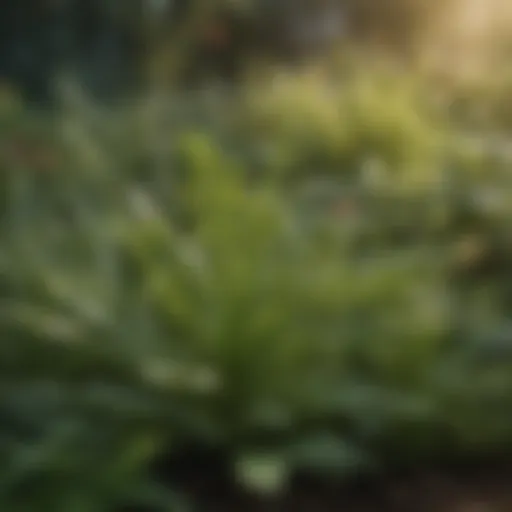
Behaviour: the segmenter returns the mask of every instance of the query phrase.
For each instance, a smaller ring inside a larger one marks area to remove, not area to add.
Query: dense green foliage
[[[303,470],[338,479],[396,464],[470,457],[505,449],[512,440],[512,362],[506,322],[510,307],[507,226],[510,214],[504,162],[472,147],[466,149],[411,82],[391,76],[356,77],[333,92],[306,76],[255,91],[249,87],[235,97],[202,97],[105,113],[78,104],[51,119],[28,113],[8,100],[2,101],[0,261],[1,310],[0,509],[12,511],[110,511],[134,502],[165,510],[181,510],[171,479],[162,489],[150,471],[155,458],[176,453],[183,446],[222,449],[243,484],[261,492],[277,492],[290,474]]]

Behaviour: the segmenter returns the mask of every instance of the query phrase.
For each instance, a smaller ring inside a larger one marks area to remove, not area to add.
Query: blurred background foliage
[[[457,15],[435,2],[388,0],[384,2],[261,2],[16,1],[1,6],[0,75],[6,84],[0,97],[0,370],[0,509],[12,511],[192,510],[198,495],[184,491],[183,468],[204,466],[197,454],[218,454],[227,467],[227,479],[249,491],[276,498],[299,473],[336,482],[398,466],[413,466],[505,456],[512,440],[511,221],[508,73],[505,65],[471,75],[435,60],[428,51],[442,41],[433,20],[448,19],[452,36]],[[486,50],[506,47],[504,38]]]

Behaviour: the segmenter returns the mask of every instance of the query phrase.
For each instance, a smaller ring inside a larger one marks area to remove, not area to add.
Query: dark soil
[[[243,493],[232,481],[226,464],[212,458],[198,459],[194,457],[187,460],[171,478],[186,495],[195,497],[197,512],[432,512],[512,512],[512,463],[493,465],[489,464],[437,469],[425,469],[395,472],[368,479],[363,479],[346,484],[328,485],[310,478],[297,478],[286,493],[278,499],[266,500]]]

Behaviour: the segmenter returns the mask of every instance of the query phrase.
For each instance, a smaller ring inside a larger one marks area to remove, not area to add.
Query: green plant
[[[355,81],[346,98],[334,96],[348,111],[346,119],[331,111],[312,85],[311,99],[291,100],[285,96],[260,113],[271,130],[267,138],[288,158],[277,163],[254,161],[251,145],[263,136],[252,109],[229,112],[220,120],[219,111],[172,107],[176,115],[169,130],[159,115],[164,109],[111,112],[77,110],[53,122],[51,134],[57,156],[50,173],[40,174],[32,160],[23,168],[2,161],[5,198],[0,225],[0,417],[0,505],[9,510],[112,510],[138,501],[165,510],[179,509],[179,500],[157,487],[150,469],[155,457],[176,454],[183,445],[221,449],[239,481],[261,492],[277,493],[293,472],[318,472],[325,478],[339,479],[395,462],[411,462],[476,453],[507,446],[512,432],[510,362],[500,335],[506,314],[507,265],[490,275],[454,278],[452,264],[460,265],[459,249],[452,263],[452,243],[462,236],[505,234],[508,209],[487,207],[478,194],[496,178],[477,171],[482,164],[430,143],[429,131],[413,112],[391,112],[412,100],[392,82],[361,85]],[[382,182],[355,180],[344,179],[365,150],[376,152],[389,169]],[[443,179],[452,171],[457,189],[413,186],[416,168],[428,163]],[[303,108],[304,124],[297,129],[288,101]],[[315,178],[321,178],[332,197],[315,199]],[[336,167],[331,175],[316,165],[311,155]],[[397,101],[380,105],[383,90]],[[293,183],[282,180],[282,171],[293,174]],[[303,163],[309,172],[301,174],[293,163]],[[238,102],[222,100],[229,109]]]
[[[301,75],[277,76],[269,86],[257,82],[249,89],[243,100],[241,130],[247,130],[250,145],[257,145],[265,156],[264,169],[273,168],[286,176],[323,175],[334,176],[353,181],[372,173],[368,168],[377,161],[381,180],[389,186],[420,189],[437,184],[442,179],[439,159],[443,125],[426,106],[421,88],[413,76],[370,68],[371,71],[358,70],[332,79],[320,70],[308,70]]]

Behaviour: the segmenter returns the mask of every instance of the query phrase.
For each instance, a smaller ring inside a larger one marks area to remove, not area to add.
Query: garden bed
[[[506,512],[512,510],[512,464],[488,464],[475,466],[422,469],[389,473],[375,478],[363,479],[344,485],[331,485],[310,479],[297,479],[285,495],[276,500],[263,500],[240,492],[228,484],[221,471],[213,471],[206,466],[190,474],[183,473],[182,489],[196,496],[197,509],[202,512],[332,512],[336,511],[353,512]]]

